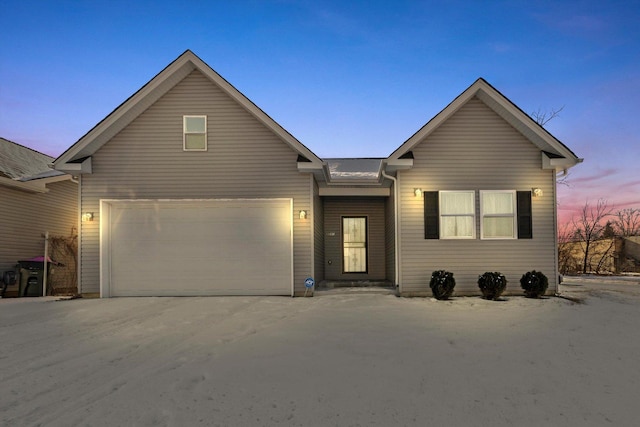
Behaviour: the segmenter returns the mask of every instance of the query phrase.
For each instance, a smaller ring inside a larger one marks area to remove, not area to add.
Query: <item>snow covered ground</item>
[[[315,298],[255,297],[83,299],[58,302],[50,298],[0,300],[0,424],[4,426],[117,426],[254,426],[392,426],[396,425],[499,426],[567,426],[636,425],[640,417],[640,279],[589,279],[568,279],[560,289],[566,296],[582,299],[582,304],[561,298],[533,300],[513,296],[497,302],[468,297],[446,301],[362,293],[325,294]]]

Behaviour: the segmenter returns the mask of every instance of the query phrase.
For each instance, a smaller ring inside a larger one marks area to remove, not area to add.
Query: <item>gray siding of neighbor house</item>
[[[293,198],[294,245],[294,282],[296,295],[304,293],[304,279],[312,273],[311,220],[298,218],[298,210],[311,210],[310,175],[297,172],[297,153],[270,130],[198,71],[193,71],[107,143],[92,156],[93,174],[82,175],[82,211],[95,212],[95,221],[82,223],[82,270],[81,275],[82,293],[99,293],[99,230],[100,226],[99,199],[205,199],[228,198]],[[207,128],[208,152],[183,152],[183,115],[207,115]]]
[[[50,235],[69,236],[77,229],[78,219],[77,203],[78,195],[78,187],[76,183],[69,181],[61,181],[47,184],[49,191],[45,193],[32,193],[20,191],[0,186],[0,199],[2,203],[2,211],[0,215],[0,235],[2,239],[0,246],[0,272],[14,268],[16,261],[44,255],[44,232],[49,231]]]
[[[453,272],[457,283],[456,293],[478,294],[477,277],[487,271],[500,271],[507,277],[507,293],[521,293],[519,281],[523,273],[534,269],[543,272],[549,278],[549,292],[554,291],[557,281],[555,251],[555,178],[553,170],[541,170],[541,151],[477,98],[473,98],[423,141],[413,148],[414,164],[412,169],[399,172],[400,191],[401,241],[401,293],[406,294],[430,294],[429,282],[431,273],[435,270],[444,269]],[[532,199],[533,239],[499,240],[481,240],[479,221],[479,190],[514,190],[529,191],[535,187],[541,188],[545,195]],[[421,188],[425,191],[460,190],[476,190],[476,238],[472,240],[432,240],[424,238],[424,200],[414,196],[413,188]]]
[[[324,197],[325,263],[325,280],[383,280],[387,277],[385,269],[386,259],[385,252],[385,198],[381,197]],[[349,217],[362,216],[367,217],[368,233],[368,273],[343,273],[342,224],[342,217]]]
[[[325,242],[324,231],[324,206],[322,197],[320,197],[318,184],[313,177],[313,208],[312,219],[314,226],[314,279],[317,285],[325,278],[324,269],[324,246]]]
[[[625,242],[625,254],[632,257],[636,259],[640,259],[640,236],[630,236],[624,238]]]
[[[392,186],[391,196],[385,200],[385,225],[386,229],[385,234],[385,242],[386,260],[385,264],[386,268],[386,280],[390,281],[395,285],[395,228],[395,215],[394,202],[395,204],[393,188]]]

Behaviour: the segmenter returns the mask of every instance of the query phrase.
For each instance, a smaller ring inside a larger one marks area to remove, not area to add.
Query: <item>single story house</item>
[[[486,271],[502,271],[510,282],[507,291],[519,289],[519,277],[528,270],[541,270],[549,277],[551,293],[558,284],[556,228],[556,176],[582,160],[484,80],[480,78],[386,158],[348,159],[321,159],[190,51],[186,51],[87,133],[54,162],[55,169],[79,176],[81,224],[80,237],[80,292],[99,293],[102,297],[164,295],[305,295],[305,279],[340,281],[388,281],[397,287],[399,295],[430,295],[429,280],[433,270],[445,269],[455,273],[458,294],[477,293],[476,277]]]
[[[44,255],[44,235],[47,231],[52,235],[69,236],[76,229],[78,222],[78,185],[71,175],[52,169],[51,165],[54,158],[8,140],[0,137],[0,235],[2,239],[0,246],[0,275],[6,271],[15,270],[17,261]],[[15,291],[14,287],[9,287],[6,295],[10,295]]]

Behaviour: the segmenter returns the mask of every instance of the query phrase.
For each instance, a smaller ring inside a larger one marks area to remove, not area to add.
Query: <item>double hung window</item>
[[[486,239],[514,239],[517,237],[516,208],[516,192],[512,190],[504,191],[480,191],[481,219],[481,238]]]
[[[471,239],[475,238],[475,191],[439,191],[440,205],[440,238],[445,239]]]
[[[186,151],[207,151],[207,116],[183,116],[183,149]]]
[[[424,203],[424,223],[425,239],[476,239],[476,215],[480,215],[479,226],[481,239],[533,239],[531,191],[501,190],[480,190],[480,206],[476,214],[476,191],[423,191]]]

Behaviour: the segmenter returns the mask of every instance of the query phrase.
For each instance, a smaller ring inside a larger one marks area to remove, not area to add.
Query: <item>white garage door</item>
[[[292,218],[292,199],[243,199],[239,200],[198,200],[124,201],[106,200],[101,202],[101,296],[179,296],[202,295],[293,295]]]

